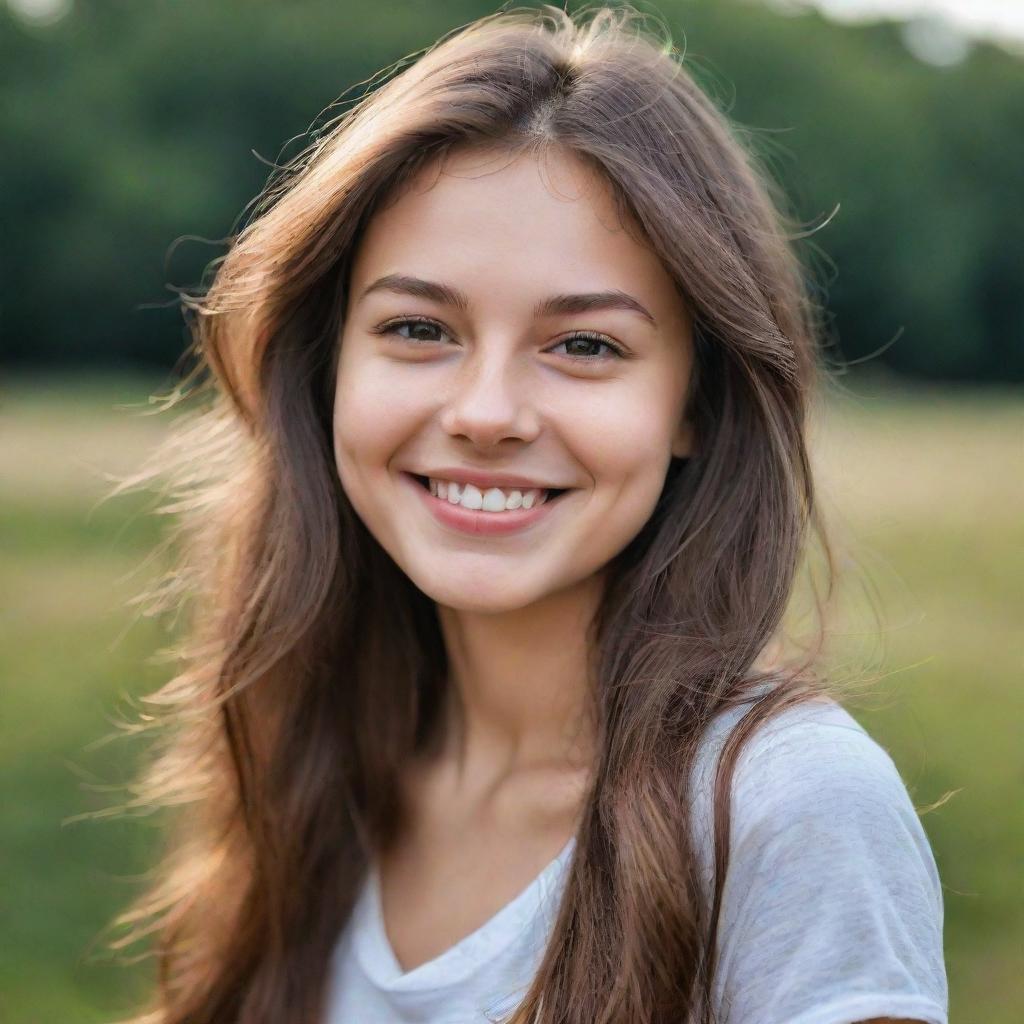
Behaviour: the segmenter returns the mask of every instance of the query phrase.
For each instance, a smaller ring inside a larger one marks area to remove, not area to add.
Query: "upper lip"
[[[548,490],[568,489],[554,484],[549,484],[514,474],[489,472],[480,470],[457,467],[440,467],[418,474],[440,480],[452,481],[462,484],[472,484],[480,488],[518,488]]]

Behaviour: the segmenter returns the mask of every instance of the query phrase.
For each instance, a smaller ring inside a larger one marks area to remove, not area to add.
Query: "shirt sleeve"
[[[940,881],[930,846],[898,771],[888,754],[843,710],[839,723],[805,718],[768,726],[748,741],[750,749],[741,753],[734,778],[730,852],[719,922],[719,955],[714,990],[720,1024],[852,1024],[880,1017],[947,1024],[947,987],[942,947],[943,905]]]

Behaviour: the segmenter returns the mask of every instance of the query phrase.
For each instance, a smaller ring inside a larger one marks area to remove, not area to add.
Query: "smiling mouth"
[[[546,491],[547,496],[544,502],[545,504],[549,503],[570,492],[574,488],[564,489],[559,489],[551,488]],[[426,476],[410,473],[409,476],[420,484],[430,494],[429,478]]]

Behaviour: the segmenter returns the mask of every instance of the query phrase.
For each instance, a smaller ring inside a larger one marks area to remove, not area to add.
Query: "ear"
[[[673,437],[671,451],[674,457],[684,458],[695,454],[697,450],[696,433],[693,424],[689,421],[684,419],[680,423]]]

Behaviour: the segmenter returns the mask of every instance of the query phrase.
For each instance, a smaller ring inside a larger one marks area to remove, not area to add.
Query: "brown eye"
[[[376,333],[385,334],[392,334],[415,343],[429,343],[438,342],[443,339],[437,335],[448,336],[448,332],[437,322],[421,318],[407,318],[387,323],[376,329]]]
[[[586,360],[594,361],[609,358],[621,358],[624,354],[619,347],[601,335],[588,332],[580,332],[560,342],[556,347],[567,346],[567,355]],[[597,350],[600,346],[608,350],[608,354],[603,355]]]

